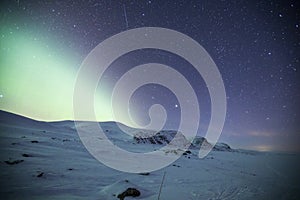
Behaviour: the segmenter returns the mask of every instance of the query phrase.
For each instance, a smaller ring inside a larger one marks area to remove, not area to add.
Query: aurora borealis
[[[21,1],[1,1],[0,52],[0,109],[40,120],[51,121],[73,119],[73,90],[79,67],[88,53],[104,40],[116,34],[129,29],[148,26],[169,28],[184,33],[199,42],[209,53],[218,67],[224,81],[227,98],[227,116],[221,139],[234,147],[264,150],[293,151],[299,150],[299,86],[300,30],[299,3],[295,1],[231,1],[227,2],[207,1],[60,1],[47,2],[41,1]],[[184,75],[190,82],[197,94],[201,111],[200,135],[206,131],[210,116],[210,101],[207,89],[203,81],[186,61],[175,55],[164,51],[147,49],[131,52],[117,59],[107,71],[95,95],[95,107],[97,120],[102,121],[113,120],[110,104],[110,94],[114,85],[123,74],[134,66],[152,62],[161,63],[171,66]],[[158,103],[164,106],[168,113],[167,128],[177,128],[180,117],[180,104],[169,89],[153,84],[138,89],[133,96],[130,109],[137,121],[142,124],[149,121],[148,110],[151,105]]]
[[[1,109],[11,111],[42,120],[47,120],[62,119],[71,117],[71,108],[70,104],[72,92],[72,84],[76,71],[69,69],[73,62],[66,56],[55,55],[55,50],[51,49],[52,42],[38,41],[23,30],[17,30],[11,31],[10,27],[6,27],[6,33],[2,26],[1,49],[1,92],[3,96],[1,100]],[[60,112],[53,112],[53,110],[60,110]]]

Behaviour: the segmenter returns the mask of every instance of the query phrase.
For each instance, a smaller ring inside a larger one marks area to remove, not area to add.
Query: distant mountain
[[[200,136],[196,136],[192,142],[192,147],[197,148],[199,149],[203,144],[203,148],[211,148],[212,146],[213,145],[209,143],[206,139],[206,138]],[[216,143],[214,147],[213,148],[214,151],[235,151],[235,150],[231,148],[228,144],[224,143]]]
[[[211,148],[212,146],[204,137],[198,136],[195,137],[191,143],[182,133],[172,130],[162,130],[157,133],[153,131],[149,130],[138,129],[127,126],[118,122],[100,122],[101,127],[105,133],[107,137],[111,140],[116,144],[122,147],[126,148],[126,143],[141,144],[161,145],[162,146],[168,144],[172,141],[172,144],[175,145],[187,147],[190,145],[190,149],[200,149],[200,147],[207,148]],[[70,121],[46,122],[34,120],[26,117],[3,111],[0,111],[0,124],[7,126],[21,127],[25,128],[45,130],[50,131],[69,132],[76,133],[76,129],[74,121]],[[213,150],[218,151],[234,151],[228,144],[222,143],[217,143],[213,148]],[[85,122],[80,126],[86,126],[88,127],[91,122]],[[119,127],[122,127],[122,129],[127,131],[130,134],[123,133]],[[92,122],[93,123],[99,123],[97,122]]]
[[[146,131],[137,133],[134,137],[134,141],[139,144],[144,144],[161,145],[165,145],[171,142],[177,133],[177,131],[171,130],[163,130],[155,134],[154,132],[151,136],[147,137],[145,132]],[[174,141],[172,142],[176,145],[177,144],[183,144],[183,146],[188,146],[189,144],[191,149],[198,149],[202,148],[207,149],[212,148],[212,144],[209,143],[206,138],[200,136],[196,136],[193,140],[192,142],[189,142],[183,134],[179,132]],[[234,151],[228,144],[222,143],[217,143],[213,148],[213,150],[218,151]]]

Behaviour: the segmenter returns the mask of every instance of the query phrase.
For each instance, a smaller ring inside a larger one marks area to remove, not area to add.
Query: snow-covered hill
[[[0,199],[81,199],[118,200],[128,194],[139,195],[135,197],[125,197],[125,200],[135,199],[152,200],[158,199],[160,189],[160,200],[172,199],[177,200],[188,199],[192,200],[207,199],[300,199],[300,182],[299,173],[300,163],[298,154],[281,154],[252,152],[251,154],[234,151],[226,144],[217,144],[212,152],[202,160],[197,157],[200,144],[211,145],[204,138],[198,137],[192,142],[192,146],[188,151],[184,152],[182,157],[168,166],[160,170],[148,173],[135,174],[119,172],[104,165],[92,157],[84,147],[76,131],[74,122],[68,121],[47,123],[33,120],[6,112],[0,111]],[[122,133],[115,122],[106,122],[101,125],[107,136],[114,144],[130,151],[139,152],[148,152],[161,147],[172,139],[175,135],[175,131],[162,131],[149,139],[142,138],[140,134],[145,134],[145,130],[139,130],[121,125],[135,136]],[[186,138],[179,135],[177,142],[187,142]],[[88,125],[82,122],[82,126]],[[120,159],[120,165],[124,162]],[[105,151],[101,152],[105,155]]]

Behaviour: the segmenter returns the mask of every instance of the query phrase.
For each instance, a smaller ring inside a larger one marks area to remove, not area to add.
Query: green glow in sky
[[[79,65],[71,58],[70,53],[65,53],[58,54],[54,46],[50,46],[56,43],[52,41],[42,41],[35,38],[31,35],[20,31],[14,32],[1,28],[0,39],[0,109],[3,110],[20,114],[35,119],[48,121],[69,119],[73,119],[73,89],[76,78],[76,75]],[[106,121],[111,120],[111,115],[108,102],[105,98],[104,92],[100,95],[96,95],[96,102],[95,107],[102,108],[97,110],[102,112],[96,112],[97,120],[102,121]],[[63,53],[68,51],[59,51]]]

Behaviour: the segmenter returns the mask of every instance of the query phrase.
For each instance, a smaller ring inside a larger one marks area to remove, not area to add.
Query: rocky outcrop
[[[199,136],[197,136],[193,139],[191,147],[194,148],[198,148],[198,149],[202,147],[202,148],[209,149],[207,148],[212,148],[212,146],[206,139],[206,138]]]
[[[235,151],[232,149],[231,148],[228,144],[222,143],[217,143],[213,148],[213,150],[218,151]]]
[[[170,130],[164,130],[166,131],[161,131],[155,134],[151,134],[144,132],[139,132],[134,135],[134,141],[137,143],[148,144],[152,144],[165,145],[170,144],[176,146],[184,147],[190,145],[190,143],[182,133]]]

